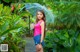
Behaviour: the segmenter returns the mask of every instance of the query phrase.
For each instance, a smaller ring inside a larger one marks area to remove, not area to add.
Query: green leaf
[[[18,27],[11,28],[3,32],[0,36],[2,36],[7,33],[10,33],[8,32],[16,29],[21,28],[21,27],[22,26]]]

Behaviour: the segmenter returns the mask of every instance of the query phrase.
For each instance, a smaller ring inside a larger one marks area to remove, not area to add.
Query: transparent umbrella
[[[54,21],[54,17],[53,13],[44,6],[41,5],[37,3],[29,3],[25,4],[25,6],[26,10],[30,12],[33,16],[35,16],[37,11],[39,10],[43,10],[46,16],[46,22],[49,23],[53,23]]]

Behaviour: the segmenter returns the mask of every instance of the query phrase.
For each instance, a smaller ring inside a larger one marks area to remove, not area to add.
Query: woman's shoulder
[[[44,22],[43,19],[40,24],[42,24],[43,26]]]
[[[44,20],[41,20],[41,23],[44,23]]]

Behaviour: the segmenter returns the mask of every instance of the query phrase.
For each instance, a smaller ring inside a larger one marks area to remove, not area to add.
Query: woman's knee
[[[36,48],[39,52],[42,48],[42,45],[38,44],[37,46],[36,44]]]

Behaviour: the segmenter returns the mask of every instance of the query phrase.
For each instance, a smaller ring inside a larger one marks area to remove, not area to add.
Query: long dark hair
[[[43,10],[39,10],[36,12],[39,12],[41,12],[43,15],[42,21],[43,20],[45,24],[44,25],[44,38],[46,34],[46,18],[45,14]],[[36,24],[39,20],[40,19],[36,18]],[[37,18],[37,13],[36,14],[36,16]]]

